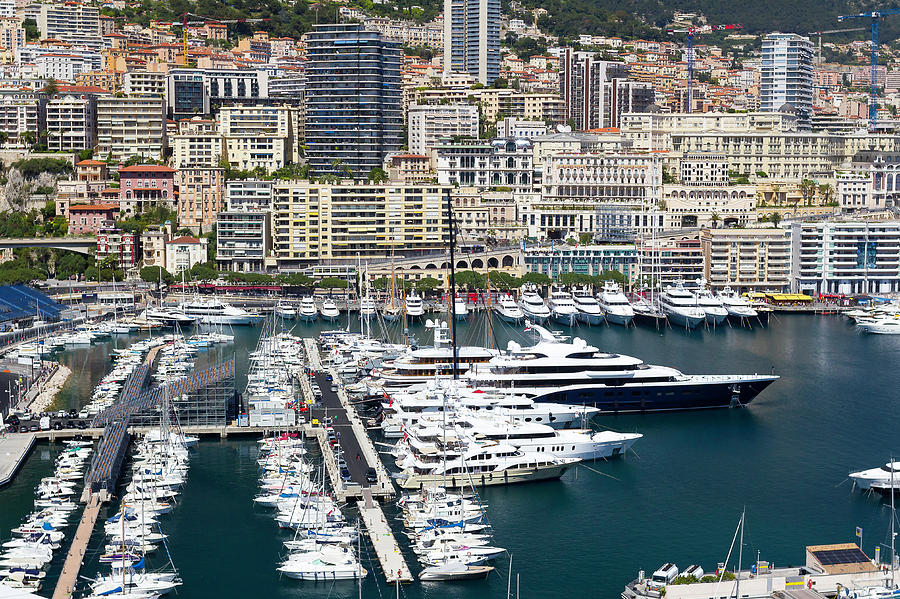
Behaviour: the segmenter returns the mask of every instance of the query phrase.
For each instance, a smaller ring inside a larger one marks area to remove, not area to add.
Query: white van
[[[677,566],[671,563],[666,563],[653,573],[649,583],[650,588],[658,589],[664,587],[675,579],[679,573]]]

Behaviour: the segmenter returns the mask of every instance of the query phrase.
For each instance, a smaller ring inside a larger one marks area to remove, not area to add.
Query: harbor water
[[[837,316],[779,315],[766,327],[688,331],[611,327],[576,327],[572,332],[602,349],[697,373],[775,373],[782,376],[746,409],[598,418],[598,427],[645,434],[626,458],[578,467],[558,481],[485,489],[482,494],[495,535],[494,543],[511,552],[513,594],[518,576],[522,597],[617,597],[627,581],[670,560],[682,567],[697,563],[709,571],[725,558],[743,508],[747,515],[743,554],[745,567],[758,556],[779,566],[801,565],[806,545],[856,541],[856,526],[863,528],[862,548],[871,557],[876,546],[888,547],[889,510],[883,497],[852,491],[847,472],[881,465],[900,452],[897,433],[900,426],[898,336],[859,335],[846,319]],[[163,520],[171,555],[184,581],[179,598],[234,598],[355,597],[359,593],[353,581],[318,584],[279,579],[275,570],[286,535],[278,530],[269,513],[253,507],[251,499],[257,492],[256,442],[229,440],[203,440],[196,450],[179,506]],[[52,446],[38,445],[13,483],[0,490],[0,535],[5,539],[30,508],[36,482],[53,471]],[[108,351],[123,339],[65,353],[60,357],[74,372],[63,393],[64,407],[76,407],[89,396],[92,385],[109,369]],[[508,557],[496,561],[497,571],[485,582],[410,584],[399,589],[402,597],[434,599],[506,597]],[[216,348],[200,361],[236,356],[237,389],[244,387],[248,351],[254,350],[260,327],[235,329],[235,345]],[[363,597],[390,597],[397,592],[384,584],[371,548],[363,547],[363,562],[370,573],[363,585]],[[459,343],[485,344],[485,326],[478,315],[458,328]],[[523,331],[498,323],[495,333],[501,348],[511,338],[525,340]],[[296,323],[295,334],[314,336],[331,325]],[[90,551],[83,574],[91,577],[98,569]],[[430,340],[421,324],[411,330],[423,343]],[[50,596],[54,570],[42,594]],[[167,558],[154,555],[154,564]]]

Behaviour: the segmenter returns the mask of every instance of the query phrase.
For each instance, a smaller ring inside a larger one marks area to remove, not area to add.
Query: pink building
[[[106,204],[81,204],[68,207],[68,233],[74,235],[80,235],[96,233],[103,227],[107,227],[114,223],[119,211],[119,207],[113,203]]]
[[[99,229],[97,236],[96,260],[99,265],[107,256],[115,256],[117,260],[117,266],[124,269],[136,266],[140,260],[139,239],[137,233],[128,233],[112,227]]]
[[[141,213],[148,207],[161,205],[174,210],[178,202],[175,191],[175,181],[176,169],[165,166],[153,165],[135,165],[119,169],[120,181],[119,203],[121,212],[125,216],[130,216]]]

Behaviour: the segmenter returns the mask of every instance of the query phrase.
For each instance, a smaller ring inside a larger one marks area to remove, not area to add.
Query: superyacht
[[[550,309],[550,316],[553,321],[563,325],[571,327],[575,325],[578,317],[579,311],[570,293],[559,289],[555,289],[550,291],[550,296],[548,300],[548,305]]]
[[[672,325],[692,329],[706,320],[706,313],[698,304],[696,297],[679,282],[675,286],[670,285],[666,287],[664,292],[660,294],[660,300],[661,306]]]
[[[598,302],[605,315],[607,322],[626,326],[630,325],[634,317],[635,312],[627,298],[622,292],[618,284],[613,281],[606,281],[600,294],[599,295]]]
[[[233,306],[217,299],[203,299],[197,298],[182,305],[182,312],[188,316],[196,319],[198,323],[210,324],[251,325],[258,323],[262,320],[262,316],[253,314],[241,308]]]
[[[537,292],[536,288],[530,286],[523,289],[522,296],[520,300],[519,305],[525,317],[531,321],[543,324],[547,322],[551,315],[550,311],[543,299]]]
[[[475,388],[504,390],[510,393],[523,394],[539,402],[544,401],[596,407],[604,413],[634,413],[746,406],[762,391],[780,377],[773,375],[686,375],[673,368],[646,364],[634,357],[603,352],[577,337],[569,343],[562,342],[541,326],[532,325],[530,329],[541,337],[534,346],[524,348],[514,341],[509,342],[507,351],[484,364],[474,364],[464,378]]]

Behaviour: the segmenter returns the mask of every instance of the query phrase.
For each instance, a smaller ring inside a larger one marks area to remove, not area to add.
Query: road
[[[324,421],[325,416],[331,419],[335,432],[340,434],[339,443],[344,452],[351,480],[363,486],[371,484],[366,481],[366,474],[370,466],[367,461],[352,430],[348,416],[336,392],[331,391],[332,381],[328,380],[326,373],[316,372],[315,379],[322,392],[321,407],[312,409],[312,417]]]

